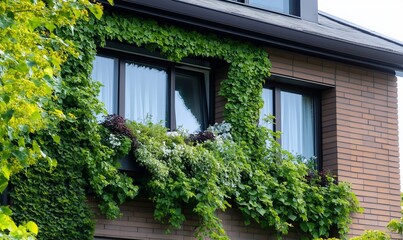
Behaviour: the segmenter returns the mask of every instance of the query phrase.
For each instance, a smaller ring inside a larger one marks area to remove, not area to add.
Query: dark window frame
[[[97,49],[97,56],[116,58],[118,62],[117,65],[117,102],[117,114],[125,117],[125,83],[126,85],[125,71],[126,63],[138,63],[144,65],[148,65],[166,70],[168,75],[167,90],[167,98],[166,121],[165,126],[171,130],[177,130],[175,112],[175,82],[176,72],[184,72],[189,71],[204,75],[204,80],[200,87],[201,91],[201,95],[203,122],[200,130],[205,130],[209,124],[212,124],[214,109],[213,110],[214,102],[214,88],[212,70],[209,62],[202,60],[189,58],[185,58],[182,62],[178,63],[170,61],[159,54],[154,52],[150,52],[145,49],[129,46],[126,47],[122,44],[111,43],[108,47]]]
[[[263,86],[263,87],[267,89],[272,89],[273,93],[273,112],[275,117],[273,127],[273,131],[281,131],[281,91],[300,94],[312,97],[313,101],[313,108],[314,130],[314,151],[316,158],[315,164],[316,164],[318,170],[323,168],[322,141],[322,135],[321,102],[321,90],[304,86],[289,84],[291,83],[282,83],[280,82],[283,77],[273,76],[274,80],[268,79]],[[278,141],[281,145],[280,139]]]

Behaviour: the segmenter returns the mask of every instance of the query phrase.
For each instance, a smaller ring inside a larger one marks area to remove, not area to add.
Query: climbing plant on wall
[[[46,161],[49,167],[53,167],[57,164],[55,160],[46,155],[42,148],[42,143],[40,139],[32,136],[40,131],[46,132],[56,142],[60,138],[54,130],[59,121],[72,120],[72,116],[64,114],[53,102],[54,97],[53,90],[59,87],[60,79],[60,66],[65,61],[67,54],[75,55],[75,47],[68,40],[60,38],[53,30],[57,27],[66,26],[73,29],[77,20],[87,19],[89,11],[99,18],[102,11],[101,5],[87,0],[67,1],[55,0],[51,1],[7,0],[0,0],[0,7],[0,193],[4,191],[7,186],[11,176],[39,161]],[[35,222],[29,222],[18,227],[11,218],[12,212],[7,206],[1,206],[0,211],[0,239],[16,238],[33,239],[38,230]]]
[[[93,225],[90,212],[85,202],[86,194],[94,194],[100,201],[99,208],[109,219],[120,215],[118,206],[128,198],[135,198],[139,187],[145,188],[149,198],[156,204],[155,219],[166,220],[175,228],[180,226],[186,218],[181,209],[186,204],[202,219],[197,232],[199,237],[208,236],[216,239],[228,238],[215,213],[218,209],[225,210],[229,206],[229,199],[233,199],[237,208],[244,214],[246,222],[256,221],[264,227],[272,227],[280,234],[286,234],[294,222],[298,223],[300,230],[313,237],[328,236],[333,226],[343,235],[348,231],[349,213],[359,211],[358,203],[348,184],[338,183],[332,178],[324,174],[308,173],[308,169],[290,154],[282,150],[274,138],[279,135],[256,125],[262,105],[261,93],[264,80],[269,76],[270,64],[266,51],[249,43],[199,32],[125,14],[107,13],[99,20],[91,18],[89,22],[81,22],[75,29],[61,28],[56,30],[57,34],[73,42],[78,47],[76,55],[71,55],[63,65],[61,73],[63,80],[60,87],[54,89],[54,104],[65,114],[73,115],[75,120],[58,122],[57,131],[60,141],[56,141],[44,132],[35,133],[35,138],[41,139],[43,151],[58,162],[57,168],[51,170],[45,165],[41,164],[13,178],[14,190],[12,194],[16,219],[22,222],[32,218],[38,222],[40,229],[39,236],[44,239],[91,239]],[[199,136],[167,136],[165,128],[153,124],[143,125],[132,122],[126,123],[123,119],[110,118],[100,126],[95,116],[104,111],[97,99],[99,84],[90,78],[91,70],[97,47],[103,47],[107,41],[116,41],[157,51],[169,60],[177,62],[186,57],[201,57],[221,59],[229,64],[227,79],[220,86],[220,94],[226,98],[225,119],[232,130],[214,129]],[[117,159],[130,150],[133,152],[138,163],[145,167],[150,176],[142,186],[134,186],[131,178],[118,171]],[[267,141],[272,141],[268,148]],[[325,201],[328,197],[333,201]]]

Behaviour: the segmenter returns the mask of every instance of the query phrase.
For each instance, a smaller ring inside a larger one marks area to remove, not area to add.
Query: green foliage
[[[366,230],[363,234],[357,237],[354,237],[349,240],[389,240],[391,239],[389,235],[389,234],[386,233],[378,230]]]
[[[349,184],[344,182],[340,182],[337,184],[333,181],[329,181],[329,184],[325,187],[312,185],[307,191],[305,197],[307,204],[307,213],[308,219],[300,225],[301,229],[306,232],[310,232],[315,237],[325,236],[327,237],[332,226],[336,226],[339,234],[344,238],[349,231],[349,226],[352,222],[350,217],[345,217],[354,212],[362,212],[362,209],[358,207],[359,205],[358,201],[353,193]]]
[[[74,115],[65,115],[53,101],[57,98],[54,94],[54,90],[60,88],[60,69],[68,54],[75,55],[75,47],[71,42],[60,37],[54,33],[55,27],[67,27],[73,30],[77,20],[88,18],[88,11],[102,13],[101,5],[92,3],[88,0],[67,1],[57,0],[52,1],[8,0],[0,0],[0,153],[0,192],[5,191],[11,176],[42,159],[48,160],[48,167],[55,167],[57,162],[46,154],[41,139],[34,135],[39,132],[52,137],[53,142],[59,142],[60,138],[56,130],[60,121],[73,121]],[[0,211],[0,234],[2,239],[34,239],[38,232],[36,224],[25,218],[25,223],[17,227],[10,217],[12,215],[8,211]]]
[[[351,213],[361,211],[356,198],[348,184],[338,182],[328,175],[312,174],[308,177],[307,166],[282,149],[274,137],[279,134],[263,128],[258,128],[261,144],[255,148],[255,154],[248,155],[249,150],[234,142],[230,133],[230,125],[226,123],[209,128],[206,132],[213,132],[214,138],[205,139],[206,133],[188,136],[183,133],[167,133],[167,129],[159,125],[130,122],[129,127],[138,140],[138,147],[134,150],[136,161],[147,170],[149,177],[146,181],[145,192],[156,205],[154,215],[157,220],[166,221],[174,228],[179,228],[184,221],[183,207],[188,205],[200,218],[200,225],[196,235],[200,238],[226,239],[227,237],[219,219],[214,215],[218,209],[225,210],[229,206],[229,200],[233,199],[237,207],[244,214],[246,223],[254,221],[265,227],[273,227],[280,235],[287,234],[290,227],[297,222],[301,231],[307,233],[308,238],[329,237],[332,228],[336,228],[341,236],[345,237],[351,220],[349,217]],[[199,141],[198,137],[204,141]]]
[[[387,227],[390,231],[403,235],[403,193],[401,193],[401,203],[402,211],[401,209],[402,217],[401,216],[400,220],[396,219],[392,219],[388,224]]]
[[[246,160],[241,148],[232,141],[216,136],[216,140],[193,145],[186,144],[184,135],[176,133],[167,136],[167,129],[159,125],[147,124],[146,126],[132,121],[129,125],[139,142],[139,146],[135,151],[136,160],[147,169],[151,176],[146,185],[147,193],[152,201],[156,203],[154,215],[156,219],[162,221],[167,220],[172,227],[179,228],[185,219],[182,209],[184,205],[190,205],[194,213],[200,217],[200,224],[196,234],[201,238],[207,236],[214,239],[226,237],[221,221],[215,214],[218,209],[225,210],[229,205],[228,200],[234,188],[240,181],[240,171],[238,167]]]
[[[52,75],[64,80],[57,80],[51,87],[49,103],[54,111],[54,115],[64,121],[55,121],[47,115],[42,114],[44,119],[53,124],[30,132],[29,136],[37,142],[42,154],[57,160],[58,166],[52,170],[46,162],[41,162],[36,166],[28,169],[12,177],[14,187],[12,192],[14,216],[18,222],[25,222],[33,218],[39,225],[39,239],[92,239],[93,223],[90,212],[86,203],[86,190],[90,190],[101,199],[100,205],[106,214],[111,217],[115,217],[119,215],[117,204],[122,203],[127,197],[134,197],[137,191],[131,179],[117,171],[116,157],[129,149],[126,143],[126,149],[113,149],[101,141],[105,132],[98,124],[94,113],[103,112],[101,104],[97,101],[98,87],[89,77],[96,46],[93,39],[92,31],[86,27],[89,23],[84,19],[73,28],[69,26],[65,27],[61,22],[54,23],[57,28],[50,27],[44,32],[56,37],[62,44],[67,43],[74,47],[72,51],[53,53],[64,61],[62,70],[58,64]],[[99,17],[100,7],[85,1],[60,1],[60,6],[58,1],[52,1],[53,7],[60,7],[64,9],[63,21],[68,23],[70,18],[75,22],[87,3],[90,11]],[[52,24],[52,17],[43,16],[46,21]],[[29,100],[37,104],[38,100],[34,98]],[[35,42],[25,45],[36,47]],[[88,15],[84,11],[82,16]],[[49,12],[56,15],[55,11]],[[25,111],[30,109],[20,108]]]
[[[80,166],[67,166],[59,159],[60,163],[54,171],[50,172],[48,166],[42,162],[38,162],[35,166],[30,167],[28,171],[23,171],[12,178],[12,183],[15,187],[12,192],[14,219],[18,222],[23,222],[27,219],[33,219],[38,225],[40,230],[38,235],[38,239],[90,239],[93,232],[93,224],[90,217],[91,215],[86,203],[84,186],[84,179],[82,175],[79,171],[72,171],[73,167],[80,168]]]
[[[26,223],[19,226],[16,225],[11,217],[12,213],[12,211],[7,207],[2,206],[4,207],[0,207],[0,239],[22,239],[31,240],[36,239],[36,235],[38,234],[38,227],[34,222],[30,221]]]
[[[193,31],[130,16],[107,13],[101,20],[90,18],[90,22],[80,21],[74,29],[57,26],[54,32],[76,46],[76,50],[69,55],[61,71],[62,81],[53,90],[53,105],[65,119],[55,122],[50,135],[47,128],[35,133],[35,139],[40,139],[41,150],[49,157],[57,160],[58,166],[51,170],[43,163],[14,177],[12,181],[15,186],[12,195],[15,206],[15,215],[20,223],[32,219],[38,222],[40,239],[91,239],[93,223],[85,199],[86,193],[92,193],[100,199],[100,208],[110,219],[119,216],[118,206],[128,198],[135,198],[139,188],[132,183],[132,179],[117,170],[117,159],[131,147],[138,163],[146,168],[149,177],[142,186],[149,197],[156,204],[155,218],[168,223],[174,228],[180,227],[184,220],[183,207],[187,206],[200,217],[200,224],[196,234],[200,238],[224,239],[228,238],[215,212],[230,207],[229,200],[233,201],[245,216],[246,222],[255,221],[266,227],[272,227],[280,234],[286,234],[295,222],[302,231],[313,237],[329,236],[331,227],[336,227],[341,235],[347,232],[350,213],[359,211],[358,203],[348,184],[335,182],[333,178],[326,176],[327,184],[322,187],[319,180],[307,180],[308,170],[306,166],[281,149],[274,137],[279,135],[256,126],[262,104],[261,93],[264,80],[269,74],[270,64],[266,51],[251,44],[212,35],[206,35]],[[97,46],[103,46],[107,40],[118,41],[159,51],[171,61],[179,61],[186,56],[222,59],[229,64],[228,77],[221,85],[220,94],[226,98],[225,119],[233,128],[228,130],[229,125],[215,126],[210,130],[216,134],[214,140],[194,141],[182,134],[172,136],[166,134],[166,129],[157,125],[144,125],[132,122],[128,124],[138,142],[134,144],[126,136],[99,126],[95,114],[104,113],[102,106],[97,99],[99,84],[89,77]]]
[[[67,1],[56,0],[49,3],[45,1],[13,0],[1,0],[0,5],[0,112],[0,148],[1,152],[0,165],[0,193],[4,190],[10,175],[34,163],[39,159],[47,157],[41,149],[39,140],[32,138],[32,134],[45,128],[49,135],[53,135],[56,142],[59,137],[53,131],[59,121],[66,120],[67,116],[53,103],[54,97],[53,92],[60,84],[60,66],[66,59],[67,54],[76,54],[75,49],[71,42],[61,38],[54,33],[54,28],[66,26],[72,29],[78,19],[87,18],[87,9],[102,12],[100,4],[93,4],[86,0],[79,0],[74,3]]]
[[[264,227],[272,226],[281,234],[287,234],[288,230],[294,223],[298,223],[300,230],[308,234],[310,238],[329,237],[332,228],[336,228],[341,237],[345,237],[348,232],[351,221],[350,214],[354,212],[361,212],[358,201],[351,189],[350,185],[344,182],[339,183],[329,175],[309,170],[306,165],[286,151],[282,150],[276,139],[278,134],[264,128],[258,128],[259,140],[253,155],[250,167],[244,175],[245,177],[241,184],[236,196],[236,201],[240,209],[246,217],[247,222],[252,219]]]

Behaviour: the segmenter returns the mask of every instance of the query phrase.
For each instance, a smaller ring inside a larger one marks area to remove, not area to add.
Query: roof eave
[[[197,6],[183,2],[172,0],[149,0],[145,1],[141,0],[116,0],[115,7],[169,20],[229,34],[292,50],[300,51],[343,61],[390,71],[403,71],[403,55],[397,53],[369,47],[336,39],[328,38],[314,34],[283,27],[228,13],[218,11],[201,6]]]

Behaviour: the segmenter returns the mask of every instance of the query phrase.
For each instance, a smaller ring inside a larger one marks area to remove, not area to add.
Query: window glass
[[[152,66],[140,65],[136,63],[126,63],[125,70],[125,118],[136,121],[145,121],[148,117],[154,123],[161,123],[166,124],[167,118],[167,92],[168,74],[166,70]]]
[[[116,114],[118,111],[118,90],[117,73],[117,69],[118,59],[114,58],[100,56],[96,56],[96,57],[93,63],[92,79],[99,81],[102,85],[98,97],[101,102],[103,102],[108,113],[109,114]]]
[[[206,104],[205,99],[203,88],[204,82],[204,74],[198,73],[196,72],[184,71],[176,70],[175,87],[175,109],[176,123],[177,127],[181,126],[185,129],[191,132],[202,131],[205,127],[205,121],[203,112],[204,112]]]
[[[289,92],[281,91],[281,130],[282,134],[281,139],[281,144],[283,148],[294,154],[298,154],[308,158],[314,157],[315,153],[314,144],[314,122],[313,97]]]
[[[135,55],[128,55],[130,60],[119,58],[112,51],[104,50],[111,53],[112,57],[106,57],[98,55],[93,63],[93,68],[92,77],[102,83],[99,99],[104,103],[109,114],[119,114],[128,119],[133,121],[142,122],[149,120],[154,123],[164,125],[172,131],[180,127],[190,132],[195,132],[205,130],[208,124],[208,102],[209,76],[210,72],[206,62],[202,62],[200,68],[194,65],[187,65],[188,60],[184,60],[180,67],[170,62],[160,59],[153,59]]]
[[[284,13],[290,13],[290,11],[289,0],[249,0],[249,4],[252,6],[254,6],[267,9],[276,11]]]
[[[264,105],[262,109],[261,110],[259,121],[259,125],[264,126],[272,130],[273,130],[273,123],[269,121],[265,121],[265,119],[270,116],[274,116],[273,105],[273,91],[274,90],[265,88],[264,87],[262,96],[264,103]]]

